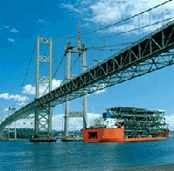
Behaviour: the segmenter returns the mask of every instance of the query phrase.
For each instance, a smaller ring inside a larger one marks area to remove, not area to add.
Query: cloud
[[[44,23],[45,21],[41,19],[37,21],[41,22],[39,23]]]
[[[174,114],[173,114],[169,116],[166,115],[164,116],[166,120],[165,120],[168,125],[169,123],[169,130],[173,130],[174,132]]]
[[[94,89],[96,92],[93,94],[100,94],[105,92],[107,90],[103,88],[107,87],[107,84],[100,84],[99,86],[95,87],[93,87],[93,91]],[[97,91],[95,90],[99,90]]]
[[[9,95],[9,93],[3,93],[5,94],[0,94],[0,98],[2,98],[6,100],[11,100],[12,99],[20,101],[24,101],[29,99],[25,96],[17,95]]]
[[[57,80],[53,79],[52,82],[52,88],[53,90],[61,85],[62,81],[63,80]]]
[[[5,100],[9,99],[9,93],[3,93],[5,94],[0,94],[0,98],[7,99]]]
[[[23,88],[22,94],[23,93],[24,94],[30,94],[34,95],[36,92],[36,88],[33,86],[29,84],[27,86],[26,84]],[[39,92],[40,96],[43,95],[44,92],[47,93],[49,92],[49,88],[48,90],[47,86],[48,88],[48,84],[40,84],[39,87]],[[62,81],[60,80],[53,79],[52,82],[52,90],[53,90],[60,86],[60,85]],[[46,92],[44,91],[46,90]],[[47,91],[46,89],[47,88]]]
[[[23,88],[23,89],[22,93],[27,94],[33,94],[34,96],[35,92],[35,87],[31,86],[33,85],[27,84],[29,85],[25,85]]]
[[[77,13],[81,13],[81,11],[77,8],[74,7],[74,5],[68,4],[64,4],[62,3],[60,7],[63,8],[67,8],[72,11],[79,12]]]
[[[20,103],[16,104],[19,106],[24,106],[28,103],[22,102]]]
[[[17,95],[10,95],[10,97],[9,95],[10,99],[14,99],[20,101],[25,101],[29,99],[25,96]]]
[[[19,32],[17,29],[13,28],[9,31],[15,33]]]
[[[38,20],[39,24],[45,25],[46,24],[50,24],[50,22],[48,21],[42,20],[44,19],[40,19]]]
[[[92,1],[90,0],[85,0],[81,2],[81,5],[87,5],[92,3]]]
[[[65,4],[63,2],[60,6],[61,8],[65,8],[69,10],[70,11],[74,11],[80,13],[84,20],[85,21],[92,22],[93,26],[95,24],[99,27],[110,25],[135,15],[149,9],[154,7],[166,1],[167,0],[153,0],[155,1],[143,0],[139,1],[135,0],[128,1],[122,0],[118,1],[108,0],[101,0],[95,1],[87,0],[83,0],[81,1],[77,0],[72,4]],[[145,26],[147,27],[143,28],[139,31],[134,31],[130,33],[138,34],[139,32],[144,33],[152,32],[153,31],[157,29],[171,20],[166,21],[153,25],[151,24],[153,24],[162,20],[166,20],[166,19],[174,17],[174,13],[173,8],[174,8],[174,4],[173,2],[169,2],[164,5],[154,9],[141,15],[139,15],[127,21],[105,29],[105,32],[125,32],[133,29],[138,28]],[[147,25],[150,25],[148,28]]]
[[[49,88],[47,88],[48,87],[48,84],[40,84],[39,93],[41,96],[44,92],[45,94],[49,92]],[[52,80],[52,90],[56,89],[57,87],[59,87],[61,84],[62,81],[61,80],[56,80],[54,79]],[[47,89],[46,88],[47,88]]]
[[[100,94],[105,92],[107,90],[104,89],[96,92],[94,93],[96,94]]]
[[[90,24],[87,22],[84,24],[80,26],[84,27],[91,28]]]
[[[4,112],[9,111],[9,108],[6,108],[3,110]]]
[[[92,12],[92,16],[90,20],[97,24],[105,25],[112,24],[116,22],[132,16],[155,6],[165,1],[165,0],[152,1],[146,0],[139,1],[135,0],[127,1],[123,1],[103,0],[99,0],[94,4],[89,6]],[[155,9],[149,12],[134,18],[128,21],[116,26],[115,29],[109,29],[108,31],[112,32],[114,31],[116,32],[121,31],[124,29],[128,30],[131,29],[142,26],[151,24],[163,19],[166,19],[174,16],[174,12],[173,10],[174,6],[174,2],[169,2],[163,6]],[[159,23],[158,26],[152,26],[145,30],[146,32],[151,30],[152,31],[158,27],[160,27]]]
[[[16,42],[15,41],[14,39],[9,38],[8,41],[12,43]]]
[[[2,28],[4,28],[8,29],[9,27],[10,26],[3,25]]]

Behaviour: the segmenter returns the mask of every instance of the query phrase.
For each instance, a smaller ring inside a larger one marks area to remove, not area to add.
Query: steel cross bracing
[[[69,117],[74,118],[83,118],[83,111],[70,111],[69,113]]]
[[[33,113],[35,108],[43,108],[44,106],[48,106],[51,101],[53,107],[54,106],[63,103],[67,100],[66,98],[69,93],[69,100],[81,97],[85,94],[89,94],[103,89],[123,82],[143,75],[162,68],[170,65],[174,64],[174,55],[168,51],[174,48],[174,21],[169,22],[169,23],[152,33],[116,54],[112,56],[103,62],[95,66],[89,70],[75,77],[59,87],[47,94],[28,104],[16,112],[8,118],[0,125],[0,129],[2,129],[9,123],[19,119],[22,115],[26,114]],[[84,92],[84,88],[87,87]]]
[[[166,124],[164,116],[165,112],[160,110],[152,111],[140,108],[128,107],[113,107],[111,108],[107,108],[106,110],[107,112],[111,112],[111,118],[116,118],[119,123],[123,126],[124,126],[124,135],[127,137],[146,137],[150,135],[151,136],[165,135],[166,130],[168,130],[168,124]]]

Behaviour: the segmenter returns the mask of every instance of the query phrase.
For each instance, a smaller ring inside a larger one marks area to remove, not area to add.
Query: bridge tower
[[[81,46],[79,40],[78,43],[78,48],[74,48],[69,41],[68,45],[65,48],[65,53],[67,57],[67,75],[66,80],[67,82],[71,80],[72,79],[70,73],[70,65],[71,53],[78,53],[79,56],[82,56],[82,71],[85,72],[86,70],[86,51],[87,49],[84,44]],[[70,101],[69,93],[66,97],[65,108],[65,119],[64,132],[65,140],[67,136],[68,138],[69,126],[69,118],[71,113],[79,113],[78,115],[80,116],[80,112],[70,112],[70,106],[69,99]],[[83,97],[83,128],[86,128],[87,126],[87,95],[86,90],[84,87],[83,92],[84,96]],[[75,117],[77,116],[72,116]]]
[[[38,99],[40,95],[39,88],[41,84],[45,84],[49,86],[49,92],[51,92],[52,88],[52,38],[39,37],[38,35],[37,39],[36,48],[36,100]],[[48,135],[52,137],[52,108],[50,103],[45,106],[40,107],[35,109],[35,135],[32,137],[36,139],[44,135],[46,135],[47,138],[48,136]],[[40,76],[40,63],[48,63],[49,67],[49,69],[48,76]],[[49,53],[44,55],[39,53],[44,53],[41,50],[42,47],[46,45],[48,48],[49,46]],[[31,139],[30,140],[31,142]]]
[[[82,72],[85,72],[86,70],[86,52],[87,48],[86,50],[84,43],[81,47],[81,42],[80,27],[80,23],[78,23],[78,45],[79,55],[82,54]],[[86,88],[83,89],[85,93],[83,97],[83,128],[84,130],[87,126],[87,95]]]
[[[15,127],[12,131],[10,128],[11,125],[9,124],[8,128],[8,132],[7,137],[9,141],[10,139],[10,132],[14,132],[15,135],[14,136],[15,141],[17,139],[16,130],[16,120],[15,122]],[[8,116],[12,115],[11,114],[16,112],[16,107],[15,106],[13,107],[9,107],[9,112]]]
[[[0,107],[0,125],[2,123],[3,119],[3,109],[4,108]],[[1,132],[0,130],[0,140],[3,140],[4,139],[3,135],[4,133],[3,129]]]

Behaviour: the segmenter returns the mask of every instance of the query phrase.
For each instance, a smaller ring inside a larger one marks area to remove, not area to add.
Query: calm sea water
[[[120,143],[95,143],[73,142],[62,142],[59,140],[55,143],[30,143],[29,140],[22,140],[0,141],[0,170],[38,170],[42,171],[65,170],[95,170],[110,170],[118,168],[126,168],[140,166],[147,166],[165,164],[169,164],[174,163],[174,137],[168,137],[167,140],[155,141],[138,142]]]

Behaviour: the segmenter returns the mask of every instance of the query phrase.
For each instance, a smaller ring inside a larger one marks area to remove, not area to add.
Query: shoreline
[[[124,168],[112,169],[112,171],[174,171],[174,164],[164,164],[162,165],[148,166],[133,167],[131,168]]]

